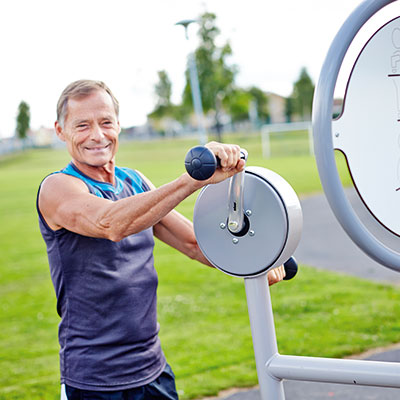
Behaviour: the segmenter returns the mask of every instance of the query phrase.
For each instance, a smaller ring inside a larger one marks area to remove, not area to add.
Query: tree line
[[[268,96],[266,92],[255,86],[248,88],[241,88],[234,82],[239,71],[237,65],[231,64],[228,61],[233,52],[228,41],[220,47],[215,44],[220,31],[216,24],[216,14],[207,12],[199,17],[199,44],[194,53],[197,69],[203,109],[206,114],[214,119],[216,129],[221,125],[223,116],[228,116],[232,122],[248,120],[251,112],[255,113],[259,123],[269,123],[270,115],[268,104]],[[147,116],[153,123],[168,118],[184,123],[188,122],[193,111],[189,72],[187,67],[185,74],[186,83],[183,92],[180,104],[173,104],[171,100],[172,90],[172,83],[166,70],[158,71],[158,80],[154,88],[156,99],[155,109]],[[286,119],[289,123],[295,116],[302,120],[310,118],[313,98],[314,85],[306,69],[302,67],[298,80],[294,83],[292,94],[285,101],[285,111]]]
[[[207,12],[200,16],[198,33],[199,39],[199,44],[194,53],[197,69],[203,109],[206,114],[214,119],[214,126],[218,132],[227,119],[234,123],[240,121],[248,120],[251,113],[255,114],[259,125],[270,122],[269,99],[267,93],[261,89],[255,86],[248,88],[239,87],[235,82],[239,70],[237,65],[228,63],[233,51],[229,41],[220,46],[216,44],[220,31],[216,23],[217,16],[213,13]],[[185,68],[185,84],[180,104],[173,104],[171,99],[172,93],[172,83],[166,70],[158,71],[158,80],[154,88],[156,99],[155,109],[147,115],[153,125],[167,118],[184,124],[188,123],[193,112],[193,105],[189,74],[189,68]],[[286,121],[290,122],[295,117],[302,120],[310,119],[311,113],[314,89],[314,85],[306,69],[302,67],[298,79],[294,83],[291,95],[285,99],[285,111]],[[20,138],[25,138],[29,129],[30,121],[30,107],[24,100],[19,104],[16,122],[16,135]]]

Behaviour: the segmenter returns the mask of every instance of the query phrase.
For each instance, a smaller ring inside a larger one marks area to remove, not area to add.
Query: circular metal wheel
[[[193,218],[195,234],[200,248],[209,261],[217,268],[230,275],[244,277],[257,276],[286,262],[292,255],[299,242],[302,228],[302,214],[300,204],[296,194],[292,188],[282,177],[267,169],[259,167],[247,167],[245,171],[244,194],[245,225],[244,230],[236,234],[230,232],[227,225],[229,179],[214,185],[209,185],[203,188],[199,195],[195,205]]]
[[[387,247],[361,222],[346,196],[337,170],[334,152],[336,148],[344,154],[356,189],[361,200],[370,212],[371,217],[377,221],[388,231],[400,237],[400,215],[399,211],[400,197],[399,125],[400,121],[400,68],[396,60],[400,58],[400,19],[396,18],[383,26],[368,41],[361,52],[352,70],[346,90],[343,112],[338,120],[332,121],[333,100],[335,87],[344,58],[351,43],[363,25],[376,13],[394,0],[365,0],[347,19],[333,41],[323,65],[314,98],[313,115],[314,148],[321,181],[330,206],[341,225],[354,242],[368,255],[376,261],[392,269],[400,271],[400,254]]]

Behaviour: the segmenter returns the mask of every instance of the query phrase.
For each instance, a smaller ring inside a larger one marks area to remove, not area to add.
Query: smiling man
[[[166,361],[160,345],[156,309],[156,293],[158,281],[153,260],[154,235],[191,258],[210,266],[198,247],[191,222],[174,210],[179,203],[202,186],[219,182],[244,169],[244,161],[240,159],[240,148],[235,145],[225,145],[213,142],[207,145],[221,161],[221,166],[208,181],[196,181],[186,173],[157,189],[138,171],[116,166],[115,161],[120,130],[118,102],[105,84],[98,81],[81,80],[72,83],[63,91],[57,106],[56,133],[66,144],[72,160],[67,167],[48,176],[39,187],[37,206],[41,233],[46,243],[51,275],[57,298],[57,310],[61,318],[59,332],[62,399],[100,399],[118,400],[149,399],[177,399],[173,372]],[[269,272],[269,284],[280,281],[285,275],[282,267]]]

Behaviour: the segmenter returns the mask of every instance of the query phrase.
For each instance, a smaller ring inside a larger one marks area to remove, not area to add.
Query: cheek
[[[70,143],[73,148],[78,148],[83,146],[85,142],[85,137],[82,136],[84,135],[78,135],[74,137],[73,137]]]
[[[119,142],[118,141],[118,134],[115,132],[111,133],[109,133],[108,136],[109,140],[110,140],[115,143]]]

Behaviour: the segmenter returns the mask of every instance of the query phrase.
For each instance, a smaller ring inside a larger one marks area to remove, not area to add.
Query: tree
[[[212,13],[204,13],[200,18],[200,27],[199,31],[200,43],[195,52],[195,58],[197,69],[202,100],[203,110],[206,112],[210,110],[216,110],[218,98],[223,100],[233,89],[233,84],[237,69],[235,65],[228,65],[227,60],[232,54],[232,50],[228,42],[219,48],[215,43],[220,31],[216,24],[216,15]],[[187,69],[186,74],[186,83],[183,95],[183,103],[192,106],[192,100],[189,76],[189,72]]]
[[[16,120],[17,124],[16,128],[17,136],[21,139],[25,139],[27,135],[27,133],[30,127],[30,110],[29,106],[26,102],[22,101],[21,102],[18,107],[18,114]]]
[[[292,121],[292,117],[294,113],[294,101],[292,97],[288,97],[285,101],[285,110],[286,122],[290,122]]]
[[[231,92],[226,102],[228,106],[231,116],[233,122],[241,121],[249,119],[249,105],[252,98],[251,94],[247,91],[239,88],[234,88]]]
[[[265,92],[258,88],[254,86],[249,89],[249,93],[252,98],[256,103],[256,107],[258,119],[261,121],[259,122],[265,123],[269,120],[270,114],[269,116],[268,101],[268,97]]]
[[[158,76],[159,80],[157,84],[155,86],[155,92],[158,98],[157,99],[157,106],[162,106],[167,107],[171,105],[171,103],[172,85],[167,73],[165,70],[161,70],[163,71],[158,71]]]
[[[298,114],[304,119],[310,119],[311,117],[312,106],[314,89],[314,85],[306,69],[304,66],[301,70],[299,79],[295,82],[292,95],[294,111]]]
[[[162,70],[163,71],[158,71],[158,81],[154,87],[156,98],[156,106],[154,110],[147,116],[151,118],[159,119],[164,117],[173,113],[173,106],[171,102],[172,84],[170,80],[166,71]]]

